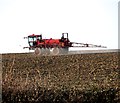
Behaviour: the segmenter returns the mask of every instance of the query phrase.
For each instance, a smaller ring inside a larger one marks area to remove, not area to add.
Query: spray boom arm
[[[95,47],[104,48],[108,48],[105,46],[97,45],[84,43],[70,42],[72,43],[72,47]]]

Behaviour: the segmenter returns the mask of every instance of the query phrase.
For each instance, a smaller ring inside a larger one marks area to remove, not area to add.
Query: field
[[[11,103],[9,102],[16,103],[119,103],[120,97],[120,90],[119,83],[120,79],[119,72],[120,74],[120,69],[118,66],[119,62],[118,56],[118,52],[113,52],[109,53],[103,53],[81,54],[60,55],[56,56],[36,56],[32,54],[3,54],[2,57],[2,97],[3,103]]]

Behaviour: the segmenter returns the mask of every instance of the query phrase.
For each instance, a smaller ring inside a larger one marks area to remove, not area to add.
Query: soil
[[[118,53],[116,52],[111,52],[113,53],[109,53],[75,54],[68,55],[48,56],[37,56],[33,54],[3,54],[2,57],[2,89],[3,101],[4,103],[11,102],[17,102],[21,103],[25,102],[36,103],[40,103],[44,102],[48,103],[48,101],[52,103],[100,103],[104,102],[109,103],[114,103],[112,102],[118,103],[120,94],[120,88],[119,84],[120,78],[120,74],[119,76],[120,71]]]

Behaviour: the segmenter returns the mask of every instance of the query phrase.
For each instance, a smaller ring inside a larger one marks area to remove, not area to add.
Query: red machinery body
[[[28,48],[37,48],[35,47],[44,48],[52,48],[56,47],[61,48],[67,48],[72,46],[72,44],[69,40],[68,38],[68,33],[63,33],[61,38],[59,39],[51,39],[53,38],[47,39],[42,39],[42,35],[35,35],[33,34],[28,36],[28,43],[30,47]],[[66,39],[64,36],[64,35],[67,35]]]
[[[50,39],[43,39],[44,40],[44,42],[46,45],[52,46],[54,44],[60,46],[60,39],[52,39],[51,37]],[[38,42],[39,43],[39,42]],[[39,44],[38,44],[39,45]]]

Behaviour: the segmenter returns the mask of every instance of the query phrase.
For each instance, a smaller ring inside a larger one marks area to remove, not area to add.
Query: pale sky
[[[68,32],[69,34],[69,38],[71,42],[87,43],[99,45],[107,46],[107,49],[117,49],[118,47],[118,1],[120,0],[0,0],[0,38],[1,36],[0,43],[0,53],[19,52],[26,52],[26,50],[22,49],[25,46],[27,46],[27,40],[22,39],[25,37],[31,34],[42,34],[44,39],[45,38],[60,38],[62,33],[64,32]]]

